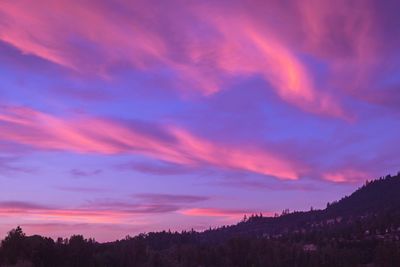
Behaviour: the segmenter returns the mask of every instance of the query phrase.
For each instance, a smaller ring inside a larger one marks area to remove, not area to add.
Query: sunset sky
[[[318,1],[228,1],[138,0],[131,1],[79,0],[1,0],[0,5],[0,239],[12,228],[20,224],[26,233],[55,237],[82,234],[100,241],[109,241],[148,231],[193,229],[198,230],[238,222],[244,214],[259,213],[272,215],[285,209],[296,210],[325,207],[327,203],[349,194],[367,180],[400,171],[400,1]]]

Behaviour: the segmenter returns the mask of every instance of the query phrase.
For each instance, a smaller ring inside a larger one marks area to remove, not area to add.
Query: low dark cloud
[[[194,203],[208,200],[211,198],[206,196],[189,195],[185,195],[163,194],[158,194],[149,193],[145,194],[137,194],[132,196],[134,197],[143,201],[143,202],[154,203],[178,203],[182,204],[187,203]]]
[[[19,156],[0,156],[0,175],[5,174],[9,175],[13,173],[26,173],[30,174],[35,172],[35,169],[27,167],[21,166],[18,162],[20,158]]]
[[[104,188],[91,187],[75,186],[57,186],[56,189],[64,191],[77,192],[87,192],[91,193],[102,192],[108,191]]]
[[[100,169],[92,170],[88,171],[80,169],[72,169],[71,171],[70,169],[70,174],[71,174],[76,177],[86,177],[95,176],[102,173],[103,171]]]
[[[0,204],[0,209],[8,209],[27,210],[44,210],[51,209],[51,208],[47,206],[34,203],[30,202],[18,201],[1,201]]]
[[[196,171],[196,169],[176,164],[164,162],[131,162],[127,163],[118,165],[118,169],[126,170],[130,170],[149,174],[166,176],[171,175],[180,175],[185,174]]]

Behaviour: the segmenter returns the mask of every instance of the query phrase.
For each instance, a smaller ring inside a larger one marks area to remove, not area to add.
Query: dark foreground
[[[284,267],[317,266],[331,267],[350,266],[383,266],[400,267],[400,175],[393,177],[389,176],[368,183],[348,197],[334,203],[328,204],[326,209],[303,212],[291,212],[285,211],[279,216],[273,218],[255,214],[233,226],[226,226],[200,233],[193,231],[177,233],[165,232],[144,234],[118,241],[102,244],[78,235],[65,239],[54,240],[39,236],[26,236],[19,227],[11,231],[1,244],[0,253],[0,266],[46,266],[53,267],[62,266],[75,267],[108,266],[158,266],[162,267],[175,266],[189,267],[212,266],[241,266],[245,267],[258,266]]]

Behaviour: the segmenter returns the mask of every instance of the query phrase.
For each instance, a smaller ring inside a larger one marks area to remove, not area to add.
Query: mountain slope
[[[361,215],[365,213],[370,213],[381,212],[385,210],[400,209],[400,174],[397,175],[393,176],[388,175],[384,178],[381,178],[367,183],[348,197],[344,197],[339,201],[330,205],[326,210],[327,213],[341,215]]]
[[[347,196],[338,201],[328,204],[326,209],[303,212],[294,212],[282,215],[274,218],[268,217],[253,216],[246,220],[235,225],[205,232],[204,234],[207,238],[220,240],[234,236],[262,236],[279,235],[287,233],[302,231],[309,231],[316,228],[320,228],[330,224],[348,224],[360,219],[367,220],[378,217],[378,218],[390,215],[393,222],[400,221],[400,174],[393,176],[388,176],[367,183],[349,196]]]

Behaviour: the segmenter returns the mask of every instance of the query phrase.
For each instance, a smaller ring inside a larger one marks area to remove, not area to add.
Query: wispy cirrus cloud
[[[0,9],[3,19],[0,25],[0,38],[5,42],[15,46],[25,53],[32,54],[63,66],[79,71],[88,71],[92,67],[98,74],[105,70],[100,66],[106,63],[110,64],[114,60],[120,60],[124,57],[133,62],[138,66],[142,66],[149,56],[159,57],[164,48],[158,37],[145,30],[145,26],[138,23],[139,18],[128,19],[132,16],[122,16],[119,21],[112,21],[103,17],[105,12],[112,10],[110,5],[105,2],[84,1],[80,6],[67,1],[58,2],[57,4],[47,1],[45,6],[32,5],[27,2],[12,3],[6,2],[2,3]],[[129,23],[126,25],[137,26],[130,29],[131,36],[141,36],[131,39],[124,27],[119,27],[119,23]],[[112,46],[121,48],[121,52],[107,50]],[[28,33],[21,30],[27,25],[31,25],[31,29]],[[104,53],[104,57],[96,59],[97,54]],[[43,7],[48,11],[54,12],[50,15],[42,9]],[[73,23],[77,18],[82,24]],[[68,26],[69,30],[60,32],[58,31],[64,29]],[[70,11],[65,13],[66,8]]]
[[[193,208],[191,209],[182,210],[181,213],[188,216],[194,216],[215,217],[222,217],[237,218],[237,219],[241,218],[245,215],[258,214],[261,212],[249,209],[229,209],[207,208]],[[275,213],[271,212],[263,212],[261,213],[265,216],[271,216]]]
[[[124,217],[125,213],[121,211],[115,211],[103,209],[93,209],[75,208],[60,208],[28,202],[16,201],[4,201],[0,203],[0,214],[5,217],[19,217],[23,216],[24,218],[42,221],[51,221],[82,222],[94,223],[103,222],[119,222]]]
[[[394,102],[388,95],[399,95],[392,88],[398,88],[399,81],[388,82],[388,77],[399,67],[391,55],[399,41],[385,33],[386,29],[396,31],[391,20],[396,15],[391,12],[399,7],[394,3],[383,3],[378,5],[372,1],[355,2],[350,5],[346,0],[333,3],[310,0],[300,2],[290,1],[290,5],[275,1],[256,4],[236,2],[232,3],[180,3],[173,0],[168,6],[158,1],[137,1],[133,4],[86,0],[78,3],[62,0],[56,4],[47,0],[41,5],[34,5],[28,1],[4,2],[0,7],[2,18],[0,22],[0,40],[17,48],[25,54],[33,55],[84,74],[95,74],[110,78],[114,69],[125,68],[159,73],[166,72],[179,81],[176,86],[185,91],[199,91],[206,95],[211,95],[229,87],[232,78],[262,76],[272,90],[283,100],[308,112],[349,119],[355,117],[345,108],[340,94],[377,104]],[[325,73],[316,75],[308,57],[322,65]],[[87,99],[100,97],[100,93],[88,94],[81,90],[76,93]],[[385,61],[392,62],[382,67]],[[389,42],[380,41],[390,38]]]
[[[337,183],[351,183],[351,182],[355,183],[361,181],[367,180],[369,176],[368,173],[360,170],[352,169],[343,169],[335,172],[328,172],[323,175],[323,178],[326,180]]]
[[[75,207],[70,207],[54,206],[37,204],[32,202],[16,201],[4,201],[0,202],[0,215],[7,217],[19,217],[24,216],[24,218],[29,219],[43,221],[80,222],[93,223],[122,223],[127,222],[135,217],[139,218],[144,215],[170,213],[176,212],[182,208],[178,203],[149,203],[133,201],[105,200],[94,200]]]
[[[127,223],[133,218],[145,215],[169,213],[173,213],[199,202],[205,201],[211,198],[204,196],[172,194],[143,193],[133,195],[132,198],[124,200],[112,199],[98,199],[87,201],[83,204],[73,207],[69,207],[53,205],[44,205],[33,202],[25,201],[0,201],[0,214],[7,217],[18,216],[24,216],[28,218],[44,221],[76,222],[97,223],[111,223],[115,222],[122,223]],[[73,187],[65,189],[82,192],[82,187]],[[83,192],[89,192],[88,188],[84,188]]]
[[[79,72],[94,73],[109,77],[111,69],[119,65],[127,65],[131,68],[145,70],[151,72],[165,69],[179,80],[177,86],[186,91],[199,91],[206,95],[214,94],[229,85],[228,78],[247,76],[262,76],[274,91],[285,101],[309,112],[344,118],[349,116],[342,106],[339,99],[316,85],[313,76],[299,55],[309,48],[311,53],[318,52],[315,44],[326,38],[321,25],[325,22],[317,16],[322,6],[308,2],[290,13],[291,24],[306,25],[295,32],[276,30],[277,25],[271,25],[260,16],[254,7],[232,4],[228,6],[203,3],[188,3],[184,5],[174,2],[167,6],[157,1],[135,1],[135,4],[127,3],[113,3],[106,1],[84,1],[77,3],[63,0],[56,4],[46,0],[44,5],[34,5],[26,1],[2,3],[0,10],[3,18],[0,22],[0,40],[20,49],[24,53],[34,55]],[[304,45],[304,50],[294,51],[295,44],[300,43],[292,37],[305,34],[308,46]],[[270,3],[270,7],[282,16],[286,10],[278,3]],[[344,42],[353,35],[343,34]],[[357,44],[361,44],[364,39],[361,35]],[[252,16],[242,10],[252,10]],[[347,19],[348,9],[344,11]],[[327,35],[335,34],[328,31]],[[173,8],[174,4],[180,8]]]
[[[396,149],[393,145],[393,141],[390,141],[378,151],[374,149],[370,155],[350,155],[342,156],[341,160],[338,160],[334,166],[330,166],[322,171],[322,178],[327,181],[342,184],[356,184],[375,178],[397,173],[400,160]]]
[[[149,228],[149,216],[168,216],[168,214],[175,214],[172,216],[197,217],[207,217],[210,219],[232,223],[242,218],[245,214],[249,215],[255,213],[259,214],[259,211],[245,209],[191,208],[197,203],[209,199],[206,197],[191,195],[155,194],[138,194],[134,196],[137,201],[101,200],[88,201],[86,204],[68,208],[60,206],[53,206],[38,204],[33,202],[17,201],[4,201],[0,202],[0,214],[5,221],[9,218],[25,218],[19,220],[18,224],[22,226],[27,232],[35,234],[40,233],[54,237],[63,236],[63,237],[74,234],[84,232],[89,236],[95,236],[101,240],[115,240],[115,238],[121,238],[132,232],[132,234],[151,230],[154,231],[154,228]],[[8,226],[4,223],[0,225],[0,230],[4,232],[14,225]],[[210,221],[197,229],[206,229],[213,224]],[[270,212],[263,212],[264,215],[269,216]]]
[[[0,115],[0,139],[27,145],[40,149],[51,150],[63,150],[81,153],[92,153],[109,154],[128,153],[139,154],[181,165],[194,167],[204,165],[209,165],[221,168],[245,170],[284,179],[297,179],[301,170],[298,163],[286,160],[275,153],[250,147],[232,147],[227,145],[215,143],[196,136],[181,128],[173,126],[161,126],[139,123],[126,123],[105,119],[84,117],[74,118],[63,118],[40,112],[29,108],[15,107],[2,108]]]
[[[320,90],[317,91],[313,83],[313,78],[303,63],[271,29],[265,24],[262,25],[251,16],[242,14],[238,17],[236,11],[227,12],[228,15],[221,17],[218,14],[219,10],[213,12],[211,8],[208,8],[200,15],[208,18],[207,22],[211,24],[213,29],[216,29],[221,36],[219,42],[216,43],[218,51],[215,63],[221,71],[225,72],[231,75],[262,75],[265,79],[282,99],[301,108],[306,111],[340,117],[347,116],[337,100]],[[196,54],[202,53],[198,50]]]

